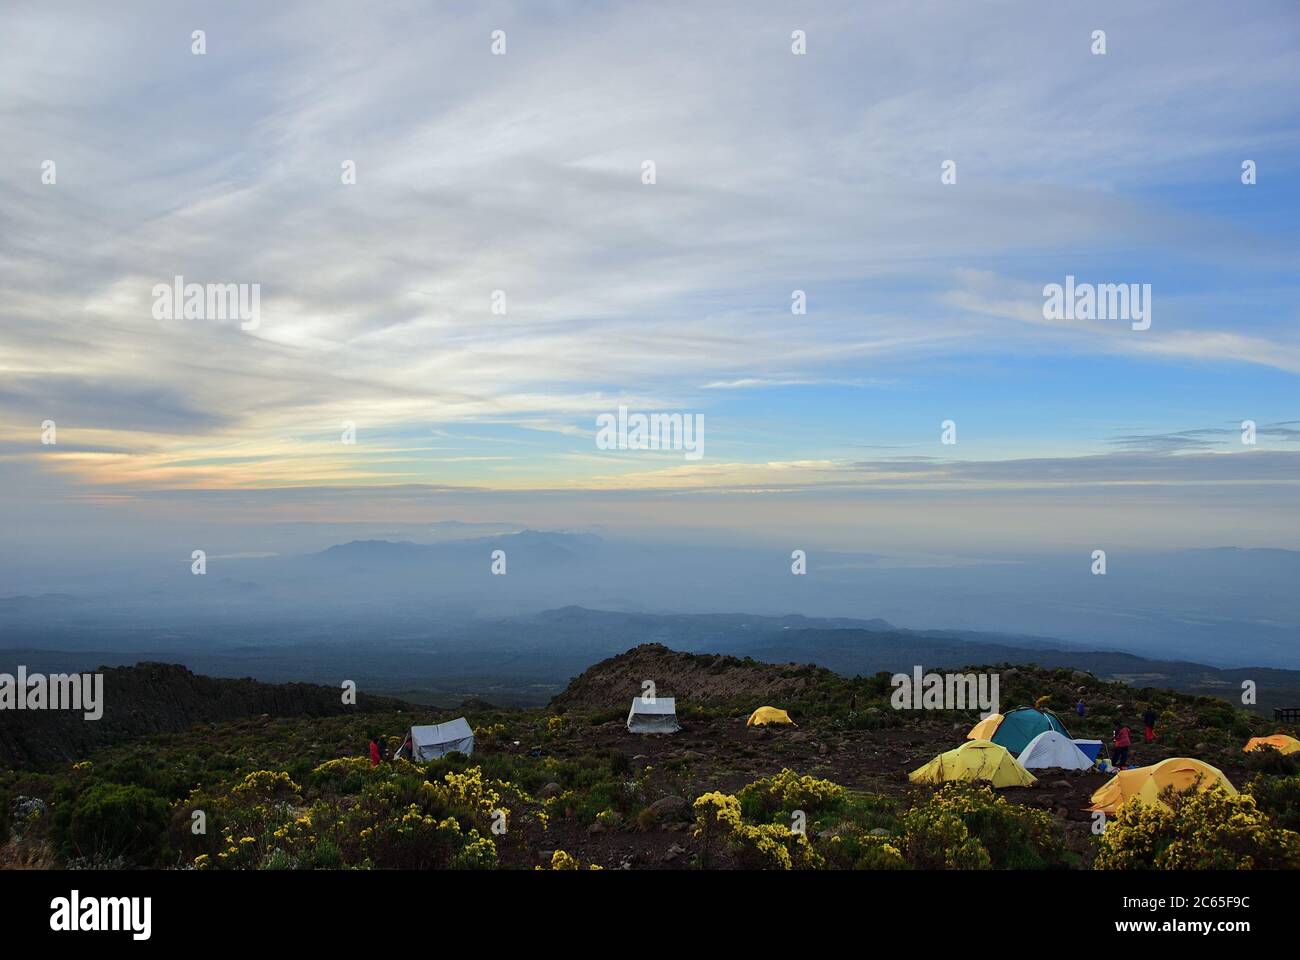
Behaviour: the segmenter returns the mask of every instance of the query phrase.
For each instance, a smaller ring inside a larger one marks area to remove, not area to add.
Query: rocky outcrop
[[[831,672],[811,665],[773,664],[727,656],[678,652],[660,644],[643,644],[617,656],[599,662],[571,681],[566,690],[551,700],[551,708],[587,710],[627,709],[633,697],[642,695],[644,681],[653,682],[656,696],[681,698],[695,703],[719,703],[752,699],[780,701],[795,697],[819,681],[836,678]]]

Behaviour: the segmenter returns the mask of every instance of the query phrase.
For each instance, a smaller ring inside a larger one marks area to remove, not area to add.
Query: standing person
[[[380,752],[375,738],[372,737],[369,742],[369,748],[370,758],[372,766],[378,766],[381,762]]]
[[[1153,708],[1149,706],[1143,715],[1143,720],[1145,728],[1144,736],[1145,742],[1150,743],[1156,739],[1155,726],[1158,717]]]
[[[1076,705],[1076,713],[1082,720],[1086,715],[1086,704],[1083,698],[1080,697]]]
[[[1114,733],[1113,744],[1115,753],[1114,763],[1117,768],[1125,768],[1128,764],[1128,755],[1131,744],[1131,731],[1124,721],[1120,719]]]

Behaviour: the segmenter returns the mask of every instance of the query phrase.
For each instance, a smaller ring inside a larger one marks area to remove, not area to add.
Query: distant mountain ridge
[[[95,721],[85,720],[82,711],[6,711],[0,715],[0,766],[27,767],[79,759],[98,748],[122,740],[162,732],[180,732],[198,723],[219,722],[264,715],[271,717],[322,716],[413,708],[401,700],[358,693],[356,705],[344,705],[340,689],[304,683],[269,684],[249,679],[227,679],[196,675],[182,665],[147,662],[129,666],[103,668],[103,715]]]
[[[182,656],[224,648],[228,635],[277,655],[289,644],[345,635],[363,644],[422,634],[439,648],[472,653],[471,634],[491,634],[504,620],[529,631],[568,630],[586,644],[576,655],[608,654],[616,637],[597,638],[595,620],[559,614],[546,623],[537,612],[578,606],[624,615],[635,642],[679,643],[675,635],[634,618],[650,616],[690,637],[729,640],[721,631],[831,627],[877,631],[905,623],[915,639],[935,634],[1032,648],[1118,650],[1154,659],[1185,659],[1227,668],[1259,663],[1300,670],[1300,593],[1300,551],[1227,547],[1145,554],[1116,548],[1109,553],[1107,576],[1091,576],[1085,556],[962,557],[890,556],[851,551],[809,550],[807,576],[791,576],[788,550],[746,544],[674,544],[559,531],[485,526],[452,527],[411,524],[325,547],[319,539],[303,551],[209,551],[206,576],[192,576],[188,553],[109,567],[66,578],[24,580],[26,598],[0,599],[0,644],[35,649],[149,650],[151,637],[203,637],[204,643],[178,649]],[[171,655],[164,641],[157,644],[158,660]],[[499,549],[505,564],[492,562]]]

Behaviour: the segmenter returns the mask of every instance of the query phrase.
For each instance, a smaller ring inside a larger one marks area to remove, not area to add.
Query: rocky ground
[[[621,721],[611,721],[557,740],[546,748],[558,757],[576,757],[597,750],[619,750],[630,754],[635,771],[649,771],[645,779],[663,812],[656,827],[648,830],[628,823],[611,828],[556,820],[550,831],[555,846],[605,868],[671,868],[683,866],[696,851],[689,828],[689,798],[714,790],[733,794],[748,783],[786,768],[832,781],[848,789],[889,796],[903,801],[930,790],[910,784],[906,775],[938,754],[962,744],[969,724],[921,718],[905,727],[874,730],[843,730],[826,721],[810,720],[797,727],[747,727],[743,716],[688,721],[676,735],[633,735]],[[1033,786],[999,791],[1009,800],[1047,810],[1063,821],[1073,849],[1088,856],[1092,814],[1083,809],[1109,776],[1092,772],[1041,770]],[[1187,754],[1159,742],[1135,747],[1130,755],[1137,766]],[[1241,758],[1217,753],[1202,758],[1220,767],[1233,783],[1240,786],[1249,778]],[[549,859],[550,850],[541,850],[538,859]]]

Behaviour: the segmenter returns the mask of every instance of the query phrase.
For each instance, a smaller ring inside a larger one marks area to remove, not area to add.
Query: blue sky
[[[351,491],[368,491],[369,508],[408,521],[417,511],[395,487],[458,491],[418,519],[522,519],[537,525],[583,525],[581,507],[556,508],[549,491],[620,493],[642,526],[727,522],[736,533],[811,525],[811,538],[856,536],[831,510],[832,496],[907,497],[890,520],[898,543],[928,532],[924,496],[1015,499],[1045,492],[1116,513],[1115,527],[1141,542],[1298,544],[1300,222],[1300,14],[1291,2],[1005,3],[668,4],[652,13],[632,3],[287,5],[14,5],[0,49],[0,471],[6,503],[57,527],[74,503],[94,502],[129,526],[175,496],[215,523],[223,493],[297,499],[303,517],[353,510]],[[705,457],[597,450],[594,419],[619,407],[704,415]],[[251,332],[223,320],[158,321],[151,314],[150,289],[180,273],[189,281],[260,284],[262,324]],[[1081,282],[1151,284],[1152,329],[1133,332],[1124,320],[1045,322],[1041,289],[1069,275]],[[1002,538],[973,519],[951,535],[969,550]],[[1086,508],[1068,521],[1042,506],[1036,525],[1089,529]],[[1235,440],[1245,418],[1260,425],[1255,448]],[[43,420],[58,422],[58,445],[39,444]],[[791,291],[807,292],[808,314],[790,314]],[[945,419],[957,422],[958,444],[938,443]],[[1092,30],[1107,31],[1107,55],[1090,52]],[[791,31],[806,31],[807,55],[791,53]],[[1257,163],[1258,184],[1241,184],[1242,161]],[[824,515],[789,503],[822,495]],[[507,293],[506,315],[488,310],[496,289]],[[356,423],[358,443],[340,444],[342,423]],[[193,30],[205,30],[206,54],[191,52]],[[490,51],[496,29],[507,33],[505,56]],[[57,162],[57,183],[41,182],[44,161]],[[945,160],[956,162],[956,184],[940,182]]]

